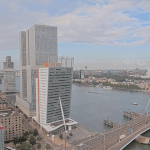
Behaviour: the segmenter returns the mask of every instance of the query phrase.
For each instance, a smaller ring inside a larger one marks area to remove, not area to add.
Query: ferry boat
[[[104,86],[103,89],[112,89],[112,87],[108,86]]]

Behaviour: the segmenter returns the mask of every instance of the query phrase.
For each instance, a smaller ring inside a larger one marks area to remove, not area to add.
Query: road
[[[111,130],[107,131],[104,133],[100,133],[96,135],[93,137],[87,139],[83,139],[79,141],[77,141],[75,145],[77,150],[104,150],[104,148],[108,150],[118,150],[125,145],[137,135],[149,128],[150,128],[150,116],[145,114],[143,114],[139,116],[139,117],[132,120],[124,124],[117,128],[112,128]],[[126,137],[121,142],[119,139],[119,137],[124,134]],[[79,144],[83,144],[83,146],[79,146]]]

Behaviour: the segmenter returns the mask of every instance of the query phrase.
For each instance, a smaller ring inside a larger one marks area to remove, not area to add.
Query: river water
[[[117,122],[118,124],[122,124],[129,120],[128,119],[123,117],[123,111],[133,111],[139,113],[144,113],[147,104],[150,97],[149,93],[136,92],[132,91],[116,90],[106,90],[102,88],[92,87],[81,86],[75,85],[73,83],[72,89],[72,93],[71,110],[70,117],[76,121],[81,125],[87,129],[87,130],[95,132],[102,132],[107,129],[107,128],[103,126],[103,118],[107,119]],[[148,145],[144,145],[134,141],[126,147],[125,150],[149,150],[150,146]],[[16,76],[16,88],[19,92],[20,88],[20,78]],[[150,131],[147,132],[143,134],[146,135],[144,136],[150,137]],[[100,94],[90,93],[88,91],[100,92]],[[130,104],[137,101],[138,105],[132,105]],[[3,84],[4,83],[0,84],[0,90],[3,89]],[[150,107],[148,107],[148,111],[150,111]]]

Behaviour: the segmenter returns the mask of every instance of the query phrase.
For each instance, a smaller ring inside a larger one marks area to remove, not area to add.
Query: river
[[[118,90],[106,90],[102,88],[93,87],[89,87],[76,85],[73,84],[72,89],[72,95],[71,108],[70,117],[75,120],[81,125],[90,131],[97,132],[101,132],[107,129],[107,128],[103,126],[103,118],[107,118],[118,123],[118,124],[122,124],[129,120],[128,119],[123,117],[123,111],[134,111],[138,113],[144,113],[147,104],[150,97],[150,94],[148,93],[130,91]],[[149,150],[150,146],[141,144],[134,141],[132,143],[127,146],[124,150]],[[20,78],[16,76],[16,88],[19,92],[20,88]],[[144,136],[150,137],[150,131],[147,132],[143,134],[146,135]],[[100,92],[100,94],[90,93],[88,91]],[[132,105],[130,104],[137,101],[138,105]],[[3,89],[3,84],[4,83],[0,84],[0,90]],[[150,111],[150,107],[148,107],[148,111]]]

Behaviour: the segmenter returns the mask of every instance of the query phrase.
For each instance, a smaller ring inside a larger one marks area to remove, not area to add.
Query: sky
[[[137,68],[146,69],[150,64],[150,0],[12,0],[1,1],[0,2],[0,70],[4,68],[2,63],[7,55],[11,55],[12,59],[15,63],[15,69],[19,70],[19,32],[28,30],[33,24],[41,23],[58,27],[58,52],[59,56],[68,56],[74,57],[75,62],[74,67],[75,70],[83,69],[87,65],[89,69],[132,69]]]

